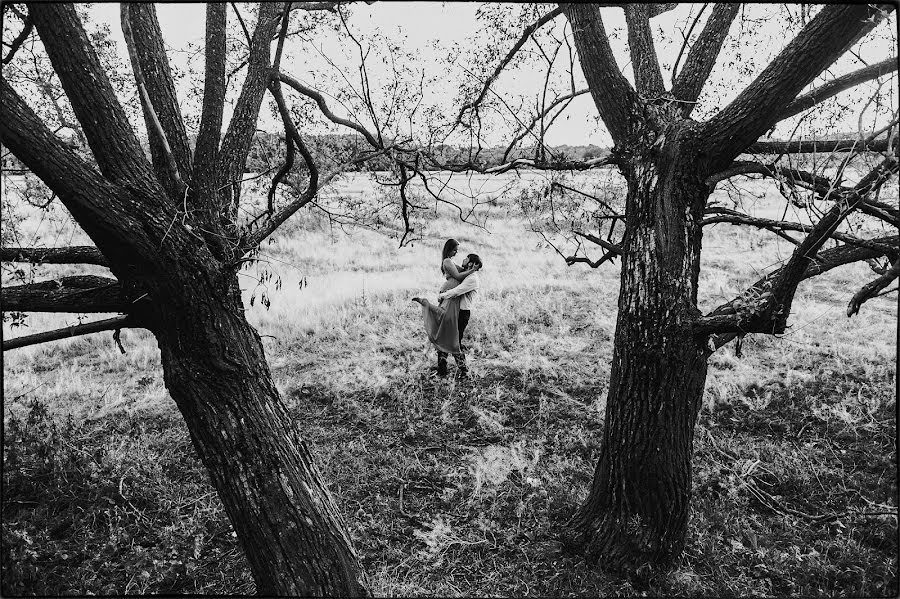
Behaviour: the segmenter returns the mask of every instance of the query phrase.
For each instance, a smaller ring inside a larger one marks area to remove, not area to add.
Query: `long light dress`
[[[457,354],[461,353],[458,328],[459,309],[461,297],[443,299],[437,305],[424,298],[422,305],[425,330],[429,339],[438,350],[450,354]],[[446,279],[439,292],[443,292],[458,286],[459,282],[448,274],[445,274]],[[444,259],[444,264],[450,262],[450,258]]]

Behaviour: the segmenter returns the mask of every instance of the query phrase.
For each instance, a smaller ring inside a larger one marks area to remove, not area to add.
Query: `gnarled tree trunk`
[[[701,240],[700,220],[708,192],[692,149],[689,121],[682,121],[665,132],[669,140],[658,153],[636,153],[623,162],[622,171],[628,182],[626,234],[624,238],[619,306],[603,443],[589,496],[572,522],[574,539],[593,560],[602,558],[605,568],[634,571],[645,565],[667,565],[682,552],[685,537],[691,486],[691,461],[693,434],[705,383],[708,352],[693,336],[691,324],[695,314]]]
[[[729,311],[724,325],[716,315],[704,318],[696,307],[703,212],[710,192],[705,178],[726,168],[779,121],[841,90],[848,80],[866,80],[881,70],[862,72],[799,97],[803,89],[893,9],[860,4],[832,5],[820,11],[738,97],[702,124],[689,118],[739,7],[728,3],[718,3],[688,53],[669,92],[663,81],[649,22],[653,12],[646,6],[632,3],[624,7],[634,84],[624,77],[613,54],[598,5],[580,3],[559,5],[572,27],[579,60],[596,106],[614,142],[612,156],[627,181],[626,230],[621,244],[622,266],[618,316],[602,449],[589,496],[570,524],[571,541],[610,568],[630,571],[671,564],[684,547],[690,495],[692,441],[706,376],[711,333],[782,332],[795,288],[809,270],[810,260],[846,215],[840,201],[818,222],[771,283],[771,293],[749,313]],[[898,168],[895,158],[888,158],[854,188],[841,191],[851,209]]]
[[[176,283],[184,292],[160,308],[156,334],[161,351],[166,386],[182,413],[195,446],[228,513],[244,549],[261,595],[352,596],[369,594],[365,578],[342,519],[309,452],[274,385],[259,336],[245,319],[236,278],[232,273],[220,290],[201,286],[187,287]],[[174,282],[193,278],[178,274]]]

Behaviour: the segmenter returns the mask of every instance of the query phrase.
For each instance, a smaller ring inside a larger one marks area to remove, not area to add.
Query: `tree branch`
[[[317,195],[319,184],[319,173],[314,161],[291,118],[282,94],[279,79],[273,77],[270,88],[280,112],[285,130],[286,142],[294,145],[303,157],[308,170],[308,177],[307,188],[296,198],[275,214],[257,230],[247,235],[241,245],[244,250],[255,248],[284,222],[300,209],[311,201]],[[273,201],[276,182],[274,179],[269,201]]]
[[[755,217],[724,208],[709,208],[706,213],[715,215],[703,219],[700,224],[706,226],[718,223],[724,223],[738,225],[747,225],[770,230],[774,232],[780,231],[796,231],[808,233],[813,229],[812,225],[806,225],[799,223]],[[889,252],[891,248],[885,248],[874,241],[835,231],[830,234],[831,238],[851,245]]]
[[[752,309],[747,310],[748,301],[759,301],[766,288],[770,286],[772,281],[780,277],[784,269],[782,268],[763,277],[746,290],[742,295],[718,307],[707,315],[699,318],[695,321],[693,330],[695,335],[700,336],[721,333],[710,340],[711,348],[717,349],[739,335],[755,332],[773,332],[769,330],[751,330],[742,326],[743,321],[741,316],[752,314]],[[822,251],[818,253],[819,260],[809,263],[803,272],[801,280],[805,280],[822,274],[834,268],[844,265],[880,257],[886,255],[883,251],[847,245],[843,245],[832,249]],[[895,253],[900,251],[900,236],[894,235],[875,239],[879,246],[894,248]]]
[[[579,263],[586,263],[592,268],[598,268],[607,261],[615,257],[616,253],[609,251],[603,254],[600,258],[595,261],[591,261],[588,257],[571,256],[565,257],[565,261],[568,267],[569,266]]]
[[[863,4],[826,5],[779,54],[757,78],[733,101],[703,125],[703,135],[709,142],[708,154],[712,159],[711,170],[722,169],[775,124],[790,102],[826,68],[863,36],[874,28],[885,16],[877,6]],[[887,10],[893,10],[892,4]]]
[[[86,324],[76,325],[55,330],[3,340],[2,351],[6,351],[19,348],[77,336],[110,330],[118,330],[124,328],[136,328],[140,327],[131,316],[120,316]]]
[[[215,165],[219,151],[219,142],[222,135],[222,114],[225,104],[225,44],[226,8],[222,2],[211,2],[206,5],[206,47],[203,89],[203,107],[200,118],[200,129],[197,135],[197,145],[194,151],[194,162],[196,170],[194,176],[195,186],[202,188],[217,188],[223,183],[215,177]]]
[[[779,116],[779,120],[786,119],[844,91],[864,82],[878,78],[886,74],[896,71],[898,67],[896,58],[891,58],[837,78],[824,84],[809,92],[798,97],[786,107]]]
[[[646,96],[657,96],[663,93],[665,89],[650,27],[650,5],[641,3],[629,3],[624,6],[628,35],[628,40],[637,90],[639,94]]]
[[[246,77],[222,143],[218,158],[218,171],[224,175],[226,181],[232,182],[232,189],[225,214],[230,222],[234,220],[240,191],[240,183],[254,134],[261,104],[272,74],[270,67],[270,46],[278,21],[276,14],[279,8],[276,3],[260,2],[256,28],[253,34]]]
[[[818,153],[829,153],[851,151],[860,151],[883,152],[888,149],[889,138],[883,138],[868,142],[857,139],[823,140],[760,141],[754,142],[742,152],[756,154],[775,154]]]
[[[521,132],[516,135],[508,145],[502,159],[503,163],[507,160],[510,153],[518,142],[531,132],[539,121],[548,115],[555,107],[564,102],[568,102],[576,97],[591,92],[586,88],[584,89],[575,91],[558,97],[549,104],[533,118],[530,124],[523,128]],[[559,111],[564,111],[568,104]]]
[[[0,261],[9,262],[23,262],[39,264],[93,264],[103,266],[109,266],[108,261],[96,247],[88,246],[74,246],[58,248],[40,248],[6,247],[0,248]]]
[[[736,161],[726,169],[707,178],[705,182],[711,189],[719,182],[738,175],[757,174],[776,179],[784,179],[791,184],[799,183],[809,187],[821,193],[826,193],[834,187],[833,183],[830,179],[797,169],[784,168],[777,164],[767,164],[751,161]]]
[[[672,93],[676,99],[685,102],[681,108],[682,114],[686,117],[690,114],[714,66],[730,27],[737,14],[740,7],[739,3],[716,3],[713,8],[704,28],[689,52],[682,70],[677,76],[673,84]]]
[[[373,148],[380,148],[381,145],[374,135],[361,125],[338,116],[333,113],[328,107],[322,94],[315,90],[304,85],[292,77],[284,73],[279,73],[277,76],[279,80],[283,82],[300,93],[314,100],[325,117],[334,123],[339,124],[359,132]]]
[[[578,231],[573,231],[574,234],[594,243],[602,247],[614,255],[618,256],[622,255],[623,251],[621,247],[618,246],[591,234],[585,233]]]
[[[598,6],[587,4],[560,4],[572,28],[582,69],[601,117],[617,145],[623,143],[628,134],[634,115],[638,114],[642,104],[635,90],[619,70],[603,25]]]
[[[144,112],[153,163],[157,174],[172,198],[178,199],[184,194],[184,179],[191,176],[191,153],[159,24],[154,5],[147,3],[121,3],[122,28]]]
[[[460,110],[454,126],[459,125],[466,111],[478,107],[486,95],[492,83],[509,63],[515,55],[524,45],[535,31],[561,14],[562,11],[559,7],[546,14],[537,21],[524,29],[520,37],[516,43],[499,63],[493,72],[485,81],[480,93],[474,101],[465,104]]]
[[[866,214],[880,219],[900,229],[900,210],[878,201],[870,199],[868,199],[860,205],[860,211]]]
[[[698,320],[696,334],[704,334],[725,332],[742,333],[761,332],[775,334],[784,332],[792,301],[798,284],[809,276],[809,267],[819,261],[827,261],[826,252],[818,252],[822,246],[834,233],[837,227],[849,213],[856,209],[866,196],[890,179],[898,171],[898,161],[893,157],[889,157],[867,174],[852,190],[834,194],[837,198],[833,205],[811,229],[804,240],[798,245],[784,267],[760,280],[740,297],[717,309],[707,317]],[[855,248],[867,252],[860,260],[889,254],[889,249]],[[869,240],[893,248],[896,237]]]
[[[851,299],[848,305],[847,312],[847,316],[850,317],[858,313],[862,304],[868,300],[874,297],[900,275],[900,258],[894,260],[892,267],[886,272],[857,291]]]
[[[74,4],[29,3],[29,13],[33,20],[55,71],[65,90],[99,167],[104,176],[114,182],[128,182],[132,184],[139,181],[156,186],[156,177],[123,110],[75,11]]]
[[[32,33],[34,26],[30,16],[24,16],[24,24],[23,29],[17,37],[10,43],[10,50],[6,57],[2,57],[2,64],[5,65],[9,64],[13,59],[16,53],[21,46],[28,38]]]
[[[49,131],[41,120],[11,87],[4,78],[0,77],[0,103],[3,107],[3,117],[0,121],[0,141],[33,172],[58,195],[62,202],[104,255],[113,257],[111,266],[132,264],[151,265],[159,258],[159,247],[139,233],[146,228],[148,209],[155,219],[171,218],[171,208],[162,199],[163,191],[159,190],[160,203],[148,208],[147,204],[158,197],[138,198],[107,180]]]
[[[0,301],[4,312],[14,311],[29,312],[69,312],[73,313],[94,312],[126,312],[129,306],[122,293],[122,288],[118,280],[96,276],[70,276],[54,280],[15,286],[4,286],[0,292]]]

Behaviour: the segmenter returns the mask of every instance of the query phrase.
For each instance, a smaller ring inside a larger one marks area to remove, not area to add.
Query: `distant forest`
[[[316,163],[346,162],[368,149],[369,145],[362,136],[348,134],[309,135],[304,139]],[[285,144],[280,136],[263,131],[257,131],[245,168],[245,172],[260,172],[284,162]],[[581,146],[561,145],[547,148],[542,158],[547,161],[569,161],[586,160],[606,156],[610,150],[594,145]],[[482,148],[476,158],[472,149],[473,160],[478,167],[486,168],[519,158],[535,158],[535,148],[513,149],[503,161],[505,147]],[[441,164],[459,164],[469,161],[469,149],[445,145],[436,145],[429,151]],[[390,169],[390,160],[384,156],[379,156],[360,165],[351,165],[347,170],[381,171]],[[295,168],[304,169],[303,160],[298,155]]]
[[[343,134],[308,135],[304,139],[317,165],[347,162],[369,148],[368,143],[359,135]],[[281,136],[265,131],[256,131],[245,168],[246,173],[257,173],[281,166],[285,158],[285,145]],[[548,162],[563,162],[587,160],[606,156],[611,149],[591,144],[587,145],[563,145],[548,147],[541,159]],[[518,158],[535,158],[535,147],[514,148],[504,160],[505,146],[482,148],[473,162],[480,168],[490,168]],[[469,160],[469,148],[439,145],[432,148],[430,153],[443,164],[460,164]],[[351,171],[376,171],[391,170],[390,160],[383,155],[360,164],[350,165],[345,169]],[[10,153],[3,150],[2,168],[9,174],[14,174],[23,168],[20,162]],[[852,138],[856,136],[856,132],[840,132],[818,138],[823,140]],[[302,158],[297,156],[294,169],[301,172],[306,168]],[[145,136],[141,136],[141,142],[149,158],[149,146]],[[77,142],[73,135],[68,141],[70,147],[78,148]],[[194,145],[196,136],[190,135],[190,143]],[[422,170],[433,170],[427,164]]]

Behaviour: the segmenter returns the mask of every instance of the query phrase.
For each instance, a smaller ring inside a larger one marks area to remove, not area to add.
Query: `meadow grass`
[[[261,334],[276,383],[337,500],[378,596],[810,595],[897,595],[896,295],[872,299],[853,320],[843,315],[849,296],[872,274],[864,264],[840,269],[801,285],[788,332],[780,337],[746,337],[741,358],[730,345],[713,354],[694,448],[694,493],[687,547],[677,567],[664,577],[645,583],[616,578],[562,550],[556,534],[587,492],[601,439],[619,283],[618,265],[567,267],[517,215],[504,184],[477,179],[457,184],[497,195],[486,211],[488,230],[460,224],[451,211],[440,207],[427,220],[421,242],[399,249],[395,240],[360,228],[347,237],[314,213],[299,214],[260,251],[260,262],[241,271],[248,317]],[[121,336],[127,353],[121,354],[107,333],[16,350],[4,355],[4,438],[2,564],[4,594],[252,593],[254,586],[241,549],[163,382],[156,343],[148,331],[128,330]],[[436,379],[429,372],[435,357],[423,334],[414,295],[433,295],[440,284],[439,251],[450,235],[461,241],[460,254],[475,251],[485,260],[480,298],[467,332],[473,376],[468,382]],[[787,244],[767,233],[719,225],[705,233],[700,295],[704,310],[731,298],[788,254]],[[30,320],[31,331],[74,321],[74,315],[39,315]],[[757,209],[778,210],[764,198]]]

